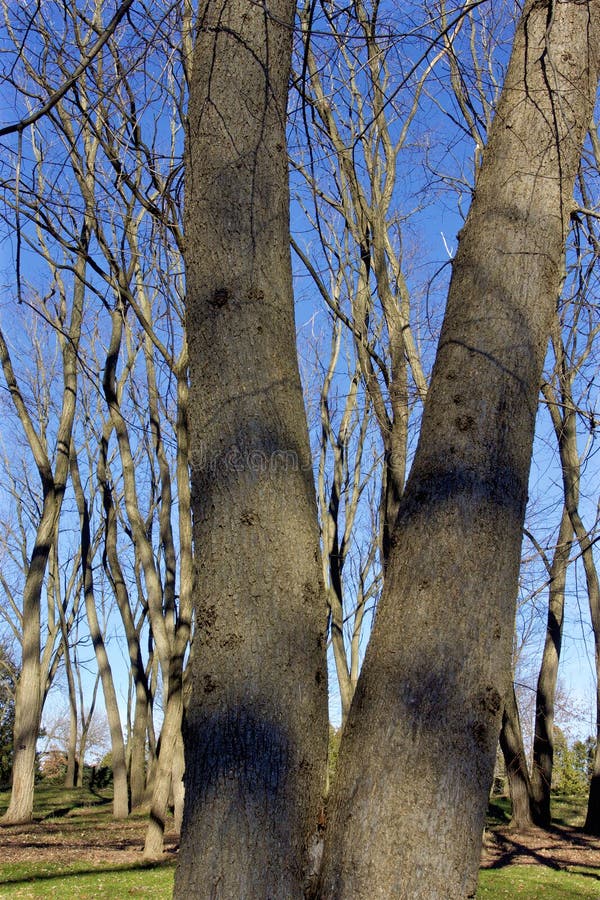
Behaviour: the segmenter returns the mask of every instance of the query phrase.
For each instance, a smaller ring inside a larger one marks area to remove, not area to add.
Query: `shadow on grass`
[[[74,802],[68,805],[52,809],[43,815],[34,817],[37,821],[42,822],[57,818],[72,817],[82,810],[93,810],[93,814],[104,814],[107,808],[112,804],[112,800],[95,794],[95,796],[99,797],[99,801],[92,804],[85,798],[81,798],[81,802]]]
[[[540,865],[558,871],[564,870],[563,866],[523,843],[507,835],[503,835],[499,841],[499,845],[501,852],[499,856],[492,864],[484,866],[487,869],[500,869],[515,864],[520,858],[525,857],[530,858]]]
[[[496,840],[498,849],[500,853],[490,864],[483,867],[490,870],[504,868],[511,865],[528,862],[530,860],[543,867],[557,871],[577,872],[582,875],[600,881],[600,870],[582,864],[581,869],[575,864],[558,862],[547,854],[548,847],[540,847],[536,848],[520,840],[517,835],[513,836],[508,830],[501,833],[496,832]],[[585,850],[590,848],[590,842],[588,837],[572,828],[565,829],[557,828],[552,828],[544,831],[550,841],[554,838],[565,840],[575,848]]]
[[[142,862],[134,864],[113,865],[93,867],[89,866],[63,871],[59,869],[54,872],[45,872],[37,874],[2,877],[1,887],[22,885],[59,879],[62,880],[87,876],[96,876],[106,874],[124,874],[159,869],[175,868],[176,861],[172,859],[167,860]]]
[[[564,868],[568,873],[576,875],[600,882],[600,871],[594,871],[587,867],[569,866]]]
[[[502,825],[507,824],[511,821],[510,806],[506,800],[503,805],[499,802],[490,801],[487,814],[487,825]]]

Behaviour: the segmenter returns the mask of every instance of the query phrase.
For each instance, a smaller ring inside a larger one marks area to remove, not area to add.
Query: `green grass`
[[[571,870],[557,870],[537,865],[517,865],[499,869],[487,869],[480,872],[477,900],[506,900],[511,897],[526,900],[584,900],[600,898],[600,873],[596,870],[581,867]]]
[[[585,821],[587,809],[587,798],[579,796],[567,796],[553,795],[551,799],[551,812],[553,822],[559,825],[566,825],[578,827],[582,827]]]
[[[154,900],[170,900],[173,888],[174,864],[159,867],[93,868],[84,864],[62,868],[48,865],[23,864],[1,867],[0,897],[69,900],[94,900],[98,898],[111,898],[115,900],[130,897],[150,897]],[[600,898],[600,874],[592,870],[558,871],[538,866],[514,866],[503,869],[481,871],[477,900],[505,900],[517,897],[523,900],[571,900]]]
[[[509,798],[501,796],[494,796],[490,801],[486,818],[486,827],[495,827],[509,824],[511,816],[511,804]]]
[[[64,834],[66,839],[72,838],[74,833],[92,847],[90,858],[72,862],[60,862],[60,854],[53,860],[47,860],[7,863],[2,862],[2,831],[0,827],[0,898],[55,898],[67,900],[95,900],[100,897],[118,900],[129,897],[151,898],[155,900],[172,897],[175,862],[171,860],[160,864],[115,864],[93,860],[94,832],[113,830],[119,834],[124,827],[112,820],[111,790],[93,791],[86,789],[67,790],[57,785],[39,784],[36,788],[34,807],[35,830],[48,826],[54,844]],[[141,813],[129,818],[128,825],[139,822],[141,836],[147,816]],[[0,792],[0,816],[7,807],[10,796],[9,792]]]
[[[74,789],[66,789],[60,785],[44,784],[36,785],[34,801],[34,821],[60,819],[82,808],[93,808],[106,813],[110,818],[112,795],[112,789],[106,789],[98,791],[86,788]],[[6,811],[10,798],[10,790],[0,791],[0,816]]]
[[[98,898],[111,898],[115,900],[130,897],[140,897],[161,900],[171,898],[173,889],[174,863],[151,866],[146,865],[114,867],[104,865],[96,866],[84,862],[67,866],[37,863],[0,865],[0,897],[23,898],[56,898],[60,900],[94,900]]]
[[[582,827],[585,821],[587,806],[587,797],[579,795],[567,796],[553,794],[551,798],[551,810],[553,823],[564,826]],[[510,822],[511,814],[511,804],[509,798],[501,796],[494,796],[490,802],[486,819],[487,827],[506,825]]]

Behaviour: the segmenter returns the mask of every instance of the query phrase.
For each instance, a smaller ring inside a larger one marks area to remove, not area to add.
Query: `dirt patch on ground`
[[[481,863],[483,868],[495,868],[517,864],[538,864],[559,869],[574,866],[600,867],[600,839],[584,834],[581,829],[563,826],[555,826],[549,831],[534,827],[517,832],[508,825],[485,830]]]
[[[146,822],[144,817],[135,817],[121,822],[94,820],[98,815],[97,810],[90,808],[89,812],[78,808],[76,819],[67,814],[60,818],[56,816],[27,825],[0,827],[0,857],[3,862],[60,862],[66,864],[87,860],[92,863],[129,864],[142,862]],[[537,828],[520,831],[513,830],[510,826],[499,826],[485,830],[482,855],[482,868],[492,868],[520,864],[538,864],[559,869],[574,866],[600,867],[600,839],[585,835],[580,829],[560,826],[547,831]],[[165,859],[175,858],[179,841],[174,831],[167,831],[165,843]]]
[[[146,823],[145,818],[131,819],[118,822],[93,822],[93,811],[83,827],[81,822],[70,822],[68,816],[61,820],[52,819],[25,825],[0,827],[0,858],[4,862],[60,862],[66,864],[88,860],[95,863],[128,864],[142,862]],[[174,857],[178,844],[178,838],[172,831],[165,834],[165,858]],[[78,817],[83,812],[78,809]]]

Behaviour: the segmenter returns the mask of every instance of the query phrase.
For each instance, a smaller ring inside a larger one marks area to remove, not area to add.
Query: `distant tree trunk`
[[[117,544],[117,522],[111,487],[107,469],[106,449],[108,445],[109,433],[112,429],[109,424],[105,429],[98,469],[99,480],[102,492],[105,521],[105,543],[104,566],[112,587],[122,620],[129,653],[130,668],[135,690],[135,702],[134,719],[128,758],[128,776],[131,808],[134,809],[143,804],[145,798],[146,782],[146,760],[145,755],[146,739],[149,711],[149,688],[143,662],[138,631],[136,627],[131,609],[128,588],[120,563]]]
[[[546,636],[537,685],[533,761],[531,781],[534,819],[537,825],[546,828],[551,825],[551,809],[550,802],[554,747],[554,705],[562,641],[566,579],[572,543],[573,530],[567,508],[564,507],[555,551],[549,573],[549,594]],[[569,416],[574,420],[574,410],[569,410]]]
[[[528,827],[533,824],[532,808],[532,791],[531,784],[524,747],[518,707],[513,684],[511,685],[506,696],[500,734],[500,744],[504,759],[508,779],[512,809],[511,825],[519,829]]]
[[[56,536],[69,469],[69,455],[77,395],[77,355],[81,331],[85,290],[86,256],[89,234],[87,223],[81,229],[81,250],[74,267],[75,278],[73,288],[71,312],[68,330],[60,333],[63,368],[63,385],[62,404],[56,438],[56,457],[53,472],[43,433],[38,434],[21,394],[4,337],[0,330],[0,360],[7,386],[37,467],[42,487],[43,503],[24,586],[22,612],[23,630],[21,651],[21,668],[15,695],[14,752],[11,796],[8,808],[2,819],[6,824],[30,821],[33,811],[36,749],[41,723],[43,703],[48,684],[48,671],[43,672],[40,660],[41,646],[41,597],[49,555]]]
[[[570,502],[569,510],[574,530],[581,552],[585,575],[591,619],[594,633],[595,649],[596,689],[596,742],[586,817],[584,828],[586,833],[600,836],[600,581],[594,558],[592,538],[586,530],[578,510],[574,503]]]
[[[147,687],[141,679],[134,680],[135,692],[135,706],[130,751],[128,762],[129,769],[128,776],[130,791],[130,802],[132,811],[142,805],[144,801],[146,786],[146,737],[149,708],[147,693]]]
[[[177,754],[181,739],[183,709],[184,671],[185,657],[189,644],[193,603],[193,578],[191,500],[189,469],[188,424],[188,348],[184,346],[176,369],[178,410],[177,415],[177,468],[180,575],[179,609],[172,638],[168,683],[168,690],[160,742],[158,765],[155,769],[150,817],[145,839],[144,854],[145,858],[154,858],[162,855],[165,824],[170,799],[175,793],[181,808],[183,788],[182,782],[183,768],[181,758]],[[182,812],[180,807],[177,812],[180,828]],[[174,775],[178,781],[176,786],[173,782]]]
[[[161,733],[157,768],[155,772],[150,817],[145,839],[144,854],[145,859],[153,859],[162,855],[166,815],[172,788],[173,769],[178,739],[181,733],[183,706],[183,691],[181,667],[175,664],[169,678],[169,696]]]
[[[71,459],[71,472],[74,491],[80,519],[81,535],[81,551],[84,595],[88,626],[95,653],[102,686],[111,739],[113,778],[113,816],[118,819],[127,817],[129,812],[129,801],[125,749],[117,697],[111,668],[97,614],[93,580],[88,506],[81,483],[76,453],[73,448]]]
[[[78,762],[77,758],[78,742],[78,722],[77,693],[69,642],[69,624],[66,619],[65,611],[59,599],[56,605],[59,613],[63,650],[63,655],[68,692],[69,712],[69,730],[67,742],[67,762],[64,783],[65,789],[74,788],[77,784]],[[55,541],[50,559],[50,571],[53,582],[56,583],[59,571],[58,560],[57,544]]]
[[[69,697],[69,731],[67,751],[67,765],[64,783],[65,788],[72,788],[76,786],[77,780],[77,771],[78,767],[77,760],[78,726],[75,684],[69,657],[68,647],[65,647],[64,655]]]
[[[187,329],[191,371],[190,415],[193,498],[197,560],[196,627],[191,665],[192,695],[185,720],[185,808],[175,897],[301,898],[309,845],[316,830],[324,783],[327,748],[326,602],[320,567],[316,510],[310,450],[297,362],[289,246],[289,202],[285,123],[294,5],[290,0],[274,0],[268,8],[241,0],[209,0],[201,5],[190,92],[186,179],[185,250],[187,289]]]
[[[503,91],[490,133],[470,212],[459,240],[442,332],[425,407],[420,439],[396,525],[383,594],[342,742],[325,841],[321,898],[462,898],[475,896],[485,811],[492,774],[503,698],[508,690],[521,541],[540,379],[562,274],[574,179],[596,96],[600,39],[600,2],[584,3],[527,2],[517,33]]]
[[[173,761],[172,780],[172,791],[174,826],[174,830],[180,835],[182,825],[185,795],[183,779],[184,778],[185,764],[183,739],[181,730],[177,737]]]
[[[532,774],[533,810],[536,823],[542,827],[549,827],[551,823],[550,795],[551,791],[554,748],[554,705],[563,633],[566,582],[573,540],[573,526],[569,509],[576,509],[579,501],[580,462],[577,441],[577,416],[572,387],[578,366],[575,361],[569,359],[560,330],[560,324],[556,315],[552,343],[555,359],[553,378],[542,385],[542,390],[553,424],[558,446],[562,471],[564,502],[559,532],[551,563],[547,564],[549,579],[549,596],[546,635],[536,692],[536,711]]]

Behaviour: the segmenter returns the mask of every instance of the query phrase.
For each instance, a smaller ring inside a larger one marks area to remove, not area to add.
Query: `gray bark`
[[[190,411],[195,548],[197,553],[196,622],[191,677],[192,695],[185,722],[186,794],[180,857],[175,886],[175,897],[236,898],[301,897],[307,851],[316,827],[324,782],[327,747],[327,711],[324,639],[327,612],[320,567],[316,511],[309,444],[296,356],[291,279],[285,118],[294,3],[280,0],[266,8],[240,0],[211,0],[201,5],[190,96],[186,178],[185,253],[188,296],[187,317],[191,380]]]
[[[424,413],[421,436],[395,530],[383,595],[343,739],[325,846],[321,890],[322,898],[462,898],[475,895],[484,816],[493,768],[503,698],[508,688],[521,539],[538,394],[544,358],[561,277],[574,179],[597,88],[600,3],[527,3],[516,34],[510,65],[454,265],[445,319]]]

